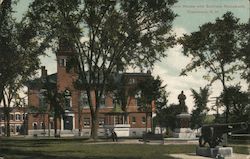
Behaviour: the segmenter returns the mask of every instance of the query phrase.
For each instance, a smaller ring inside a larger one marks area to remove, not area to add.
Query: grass
[[[94,144],[86,140],[71,139],[71,140],[58,139],[54,140],[45,139],[41,140],[37,139],[36,140],[18,139],[19,140],[12,139],[0,140],[0,156],[4,156],[7,159],[69,159],[128,159],[149,159],[153,158],[162,159],[173,159],[173,157],[168,156],[168,154],[179,153],[194,153],[197,145],[185,145],[187,144],[179,145],[160,145],[138,144],[104,144],[100,143]],[[239,153],[248,153],[248,146],[238,146],[234,145],[234,152]]]

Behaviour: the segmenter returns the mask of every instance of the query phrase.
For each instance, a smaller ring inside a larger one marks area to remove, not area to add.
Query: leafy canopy
[[[235,63],[236,57],[240,50],[241,49],[239,33],[239,19],[233,16],[232,12],[227,12],[221,18],[217,18],[214,23],[209,22],[204,24],[200,26],[199,31],[194,32],[189,35],[185,35],[178,40],[183,46],[183,54],[192,58],[191,62],[186,67],[182,72],[181,75],[186,75],[187,72],[198,69],[203,68],[209,73],[204,77],[212,82],[219,80],[223,83],[223,86],[225,86],[225,82],[232,79],[232,75],[237,69],[237,64]]]

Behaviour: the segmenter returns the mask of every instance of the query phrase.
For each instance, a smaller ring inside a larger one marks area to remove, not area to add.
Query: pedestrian
[[[118,139],[116,132],[113,130],[111,132],[111,136],[114,143],[116,141],[117,143]]]

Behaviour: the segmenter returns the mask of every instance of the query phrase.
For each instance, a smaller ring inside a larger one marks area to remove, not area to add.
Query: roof
[[[114,84],[117,85],[119,85],[121,83],[123,78],[126,77],[126,78],[133,77],[151,77],[151,74],[147,73],[130,73],[124,72],[126,73],[113,73]],[[33,80],[28,81],[26,84],[27,87],[30,88],[40,88],[42,87],[42,83],[44,83],[44,78],[40,77],[41,78],[37,78]],[[57,83],[57,73],[53,73],[55,74],[48,75],[47,77],[50,83],[55,84]],[[83,82],[80,79],[79,78],[78,81],[79,84]]]
[[[38,88],[42,87],[42,83],[43,83],[45,79],[41,77],[39,78],[37,78],[33,80],[28,81],[26,84],[27,87],[30,88]],[[48,75],[47,78],[50,83],[55,84],[57,83],[57,73],[53,73],[55,74]]]

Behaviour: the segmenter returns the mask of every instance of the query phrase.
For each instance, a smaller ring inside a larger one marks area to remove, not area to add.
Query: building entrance
[[[73,128],[73,117],[71,116],[65,116],[64,121],[64,130],[72,130]]]

